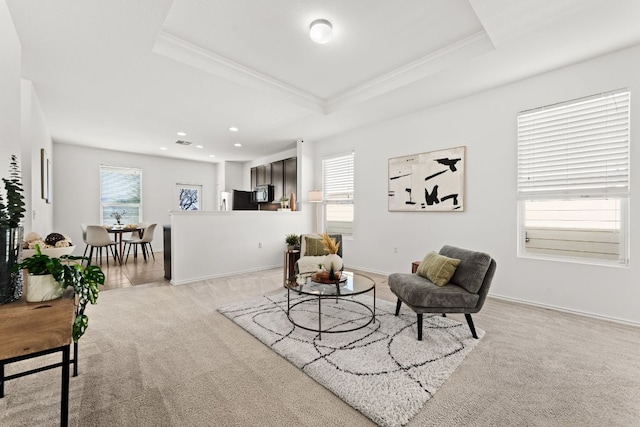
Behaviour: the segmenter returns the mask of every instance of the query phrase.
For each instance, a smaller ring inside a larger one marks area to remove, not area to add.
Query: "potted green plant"
[[[287,234],[285,238],[285,241],[287,245],[288,250],[292,250],[297,246],[299,245],[300,239],[299,241],[299,236],[296,234]]]
[[[282,209],[286,209],[288,206],[288,204],[289,198],[284,196],[279,199],[281,206]]]
[[[20,171],[16,154],[12,155],[9,170],[9,178],[2,178],[4,186],[4,197],[0,192],[0,304],[8,303],[17,299],[22,295],[22,275],[11,270],[20,258],[24,231],[20,224],[21,220],[24,216],[25,207]]]
[[[39,245],[35,245],[36,253],[32,257],[26,258],[13,266],[13,271],[24,269],[28,270],[29,276],[27,295],[34,295],[28,299],[39,298],[54,299],[60,297],[64,289],[71,287],[76,295],[76,316],[74,320],[72,334],[74,342],[78,342],[79,338],[83,335],[88,325],[88,317],[85,313],[87,303],[96,304],[99,292],[99,285],[103,285],[105,281],[105,275],[99,266],[95,265],[82,266],[78,261],[88,260],[89,258],[66,255],[57,258],[42,254]],[[40,281],[46,281],[46,279],[31,280],[37,277],[46,277],[47,275],[51,276],[53,290],[32,290],[31,286],[41,287]]]
[[[111,213],[111,217],[115,218],[116,220],[116,224],[117,226],[121,226],[121,220],[127,213],[128,212],[124,209],[118,210],[117,209]]]

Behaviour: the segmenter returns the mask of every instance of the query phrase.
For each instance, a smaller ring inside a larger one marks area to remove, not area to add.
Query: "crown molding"
[[[158,35],[152,49],[153,52],[202,70],[234,83],[276,96],[317,113],[330,114],[359,103],[363,102],[427,77],[455,64],[493,50],[494,46],[486,32],[481,31],[420,58],[408,64],[342,93],[328,99],[324,99],[261,73],[170,34],[162,30]]]
[[[324,113],[324,99],[304,91],[230,60],[161,30],[156,39],[152,48],[153,52],[194,67],[240,85],[278,96],[315,112]]]
[[[349,106],[357,104],[425,78],[453,65],[496,49],[485,31],[481,31],[422,57],[408,64],[333,97],[327,100],[324,106],[327,114],[333,113]]]

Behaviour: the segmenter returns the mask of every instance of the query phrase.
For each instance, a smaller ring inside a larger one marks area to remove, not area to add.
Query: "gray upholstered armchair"
[[[487,254],[449,246],[445,246],[439,251],[440,255],[460,261],[448,283],[438,287],[430,280],[417,274],[394,273],[390,275],[388,281],[391,291],[398,297],[396,309],[396,317],[403,302],[417,314],[417,320],[418,340],[422,340],[422,327],[423,313],[440,313],[444,316],[448,313],[464,313],[473,337],[478,339],[470,313],[478,313],[485,301],[496,267],[496,262]]]

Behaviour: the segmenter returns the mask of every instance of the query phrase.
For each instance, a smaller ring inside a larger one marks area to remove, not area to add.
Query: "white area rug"
[[[342,333],[323,333],[320,341],[317,334],[294,326],[287,317],[287,293],[283,292],[243,301],[218,308],[220,312],[274,350],[353,407],[381,426],[398,426],[406,424],[436,392],[479,341],[472,338],[468,325],[437,315],[424,315],[423,342],[417,341],[416,314],[403,306],[399,317],[394,316],[395,304],[380,299],[376,299],[376,321],[359,330]],[[322,330],[345,329],[366,324],[371,315],[363,306],[342,300],[337,303],[332,299],[322,300]],[[290,313],[297,323],[310,327],[317,327],[318,317],[317,299],[297,306]],[[373,305],[373,297],[362,295],[352,298],[369,306]],[[292,303],[305,299],[291,292]],[[484,331],[476,328],[479,339],[484,336]]]

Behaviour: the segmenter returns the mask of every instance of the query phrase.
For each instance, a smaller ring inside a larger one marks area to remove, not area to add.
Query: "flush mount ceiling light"
[[[243,146],[239,143],[235,143],[234,146],[236,147],[240,147]]]
[[[188,135],[184,132],[177,132],[177,135],[180,136],[185,136]]]
[[[229,128],[229,131],[234,132],[238,132],[239,129],[237,127],[233,126]]]
[[[313,21],[310,25],[309,35],[311,39],[315,42],[319,44],[324,44],[330,41],[332,37],[332,24],[328,20],[324,19],[318,19]]]

